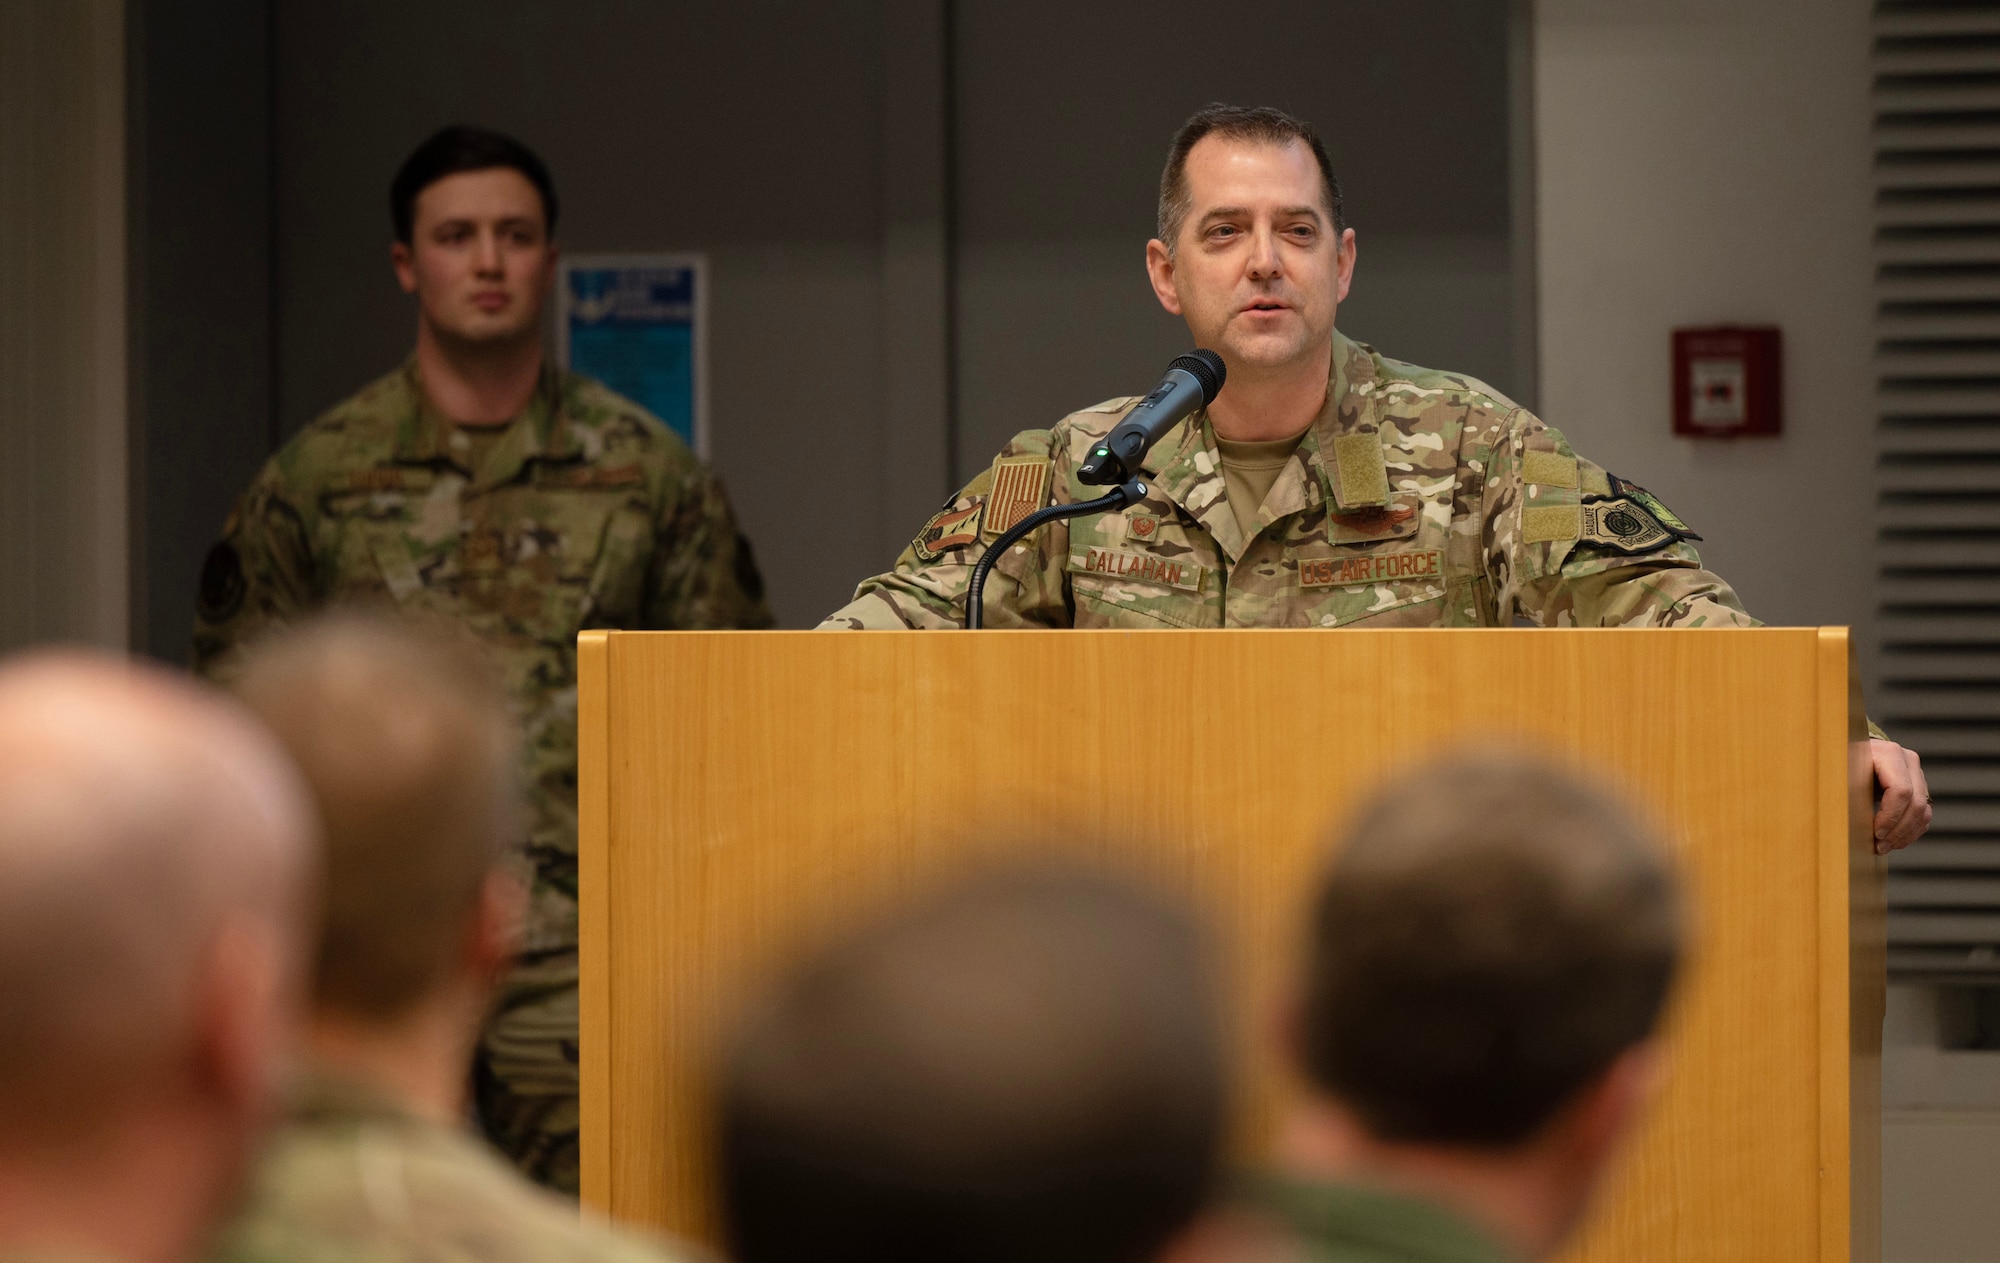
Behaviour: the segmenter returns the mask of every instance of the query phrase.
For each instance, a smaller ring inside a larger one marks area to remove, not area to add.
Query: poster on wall
[[[596,380],[647,409],[674,430],[704,461],[709,458],[706,345],[706,256],[695,254],[578,255],[561,260],[558,279],[558,358],[563,367]]]

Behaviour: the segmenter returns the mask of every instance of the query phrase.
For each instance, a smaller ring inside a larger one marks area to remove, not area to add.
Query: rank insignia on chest
[[[1029,456],[997,460],[992,469],[992,482],[985,509],[983,532],[990,539],[1004,533],[1028,515],[1046,504],[1049,486],[1050,462],[1045,458]]]
[[[926,562],[936,561],[944,552],[977,542],[983,505],[975,504],[965,509],[954,510],[948,507],[932,517],[919,532],[912,544],[917,557]]]
[[[1161,521],[1158,517],[1150,514],[1132,514],[1127,517],[1127,538],[1131,541],[1139,543],[1149,543],[1157,539],[1160,534]]]

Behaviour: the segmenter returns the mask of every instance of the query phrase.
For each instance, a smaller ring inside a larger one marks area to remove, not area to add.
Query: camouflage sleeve
[[[317,573],[307,526],[296,495],[286,486],[275,459],[267,463],[233,509],[218,540],[205,557],[199,581],[193,642],[194,670],[212,679],[225,678],[245,644],[312,607],[317,597]]]
[[[890,571],[861,582],[852,601],[820,623],[820,629],[947,629],[964,627],[966,594],[972,571],[989,544],[1003,531],[987,518],[996,469],[1040,466],[1049,473],[1042,480],[1041,505],[1069,501],[1068,457],[1051,430],[1018,433],[990,466],[947,502],[921,528]],[[1066,627],[1074,623],[1066,576],[1069,533],[1066,522],[1053,522],[1041,528],[996,562],[983,590],[986,627]]]
[[[656,524],[657,538],[647,576],[645,626],[656,629],[765,629],[775,622],[749,540],[740,531],[719,480],[703,469],[663,509]]]
[[[1726,580],[1704,569],[1690,540],[1699,538],[1653,495],[1576,456],[1561,433],[1518,408],[1506,420],[1487,460],[1483,548],[1501,616],[1518,615],[1540,626],[1591,627],[1757,627]]]

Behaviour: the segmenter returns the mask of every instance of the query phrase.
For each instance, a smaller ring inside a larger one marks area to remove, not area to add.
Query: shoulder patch
[[[979,536],[980,519],[984,505],[975,503],[968,508],[955,511],[948,506],[932,517],[918,533],[912,545],[917,557],[926,562],[935,562],[946,552],[976,542]]]
[[[992,468],[992,482],[985,508],[983,531],[987,538],[996,538],[1031,513],[1044,506],[1048,500],[1051,463],[1046,457],[1024,456],[996,460]]]
[[[198,592],[198,612],[203,619],[212,623],[226,622],[240,610],[247,593],[247,583],[237,549],[227,538],[213,545],[203,562]]]
[[[1694,532],[1656,496],[1635,484],[1611,474],[1608,479],[1612,497],[1624,497],[1641,506],[1658,524],[1682,539],[1699,541],[1703,538]]]
[[[1583,505],[1580,542],[1627,555],[1636,555],[1656,551],[1676,542],[1680,537],[1657,521],[1645,508],[1627,498],[1592,500]]]

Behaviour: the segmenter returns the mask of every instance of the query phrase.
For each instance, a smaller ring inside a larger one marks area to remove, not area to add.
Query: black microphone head
[[[1226,374],[1225,364],[1218,354],[1206,349],[1198,349],[1193,352],[1176,357],[1168,366],[1170,370],[1178,368],[1186,371],[1197,379],[1201,386],[1204,406],[1212,403],[1224,385]]]

